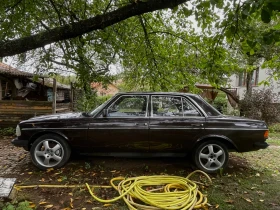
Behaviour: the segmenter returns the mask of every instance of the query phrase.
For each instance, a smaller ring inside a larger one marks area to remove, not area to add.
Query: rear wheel
[[[193,157],[195,164],[199,169],[204,171],[208,173],[214,173],[218,171],[222,168],[225,168],[227,164],[229,155],[227,147],[222,143],[218,141],[208,141],[201,144],[197,147],[196,148],[194,152]]]
[[[47,134],[40,137],[33,143],[30,151],[31,155],[32,163],[40,169],[45,170],[49,168],[59,168],[65,165],[67,162],[70,156],[71,152],[71,150],[67,142],[62,138],[56,135]]]

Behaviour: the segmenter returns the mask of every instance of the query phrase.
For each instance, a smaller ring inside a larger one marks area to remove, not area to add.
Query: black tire
[[[212,140],[211,141],[207,141],[200,144],[195,148],[193,155],[193,159],[196,166],[198,168],[203,171],[207,173],[215,173],[219,171],[221,169],[226,167],[228,162],[229,155],[227,147],[222,143],[218,141]]]
[[[49,168],[55,168],[55,169],[63,167],[67,162],[68,161],[71,154],[71,149],[69,145],[66,141],[66,140],[61,137],[57,135],[51,134],[47,134],[42,136],[35,140],[31,147],[30,152],[32,161],[35,166],[42,170],[46,170]]]

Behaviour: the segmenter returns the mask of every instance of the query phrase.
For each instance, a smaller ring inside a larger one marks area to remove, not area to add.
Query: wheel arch
[[[208,135],[206,136],[205,136],[197,140],[195,144],[192,149],[196,148],[197,147],[201,144],[207,141],[213,140],[218,141],[224,144],[228,149],[228,150],[233,151],[231,150],[236,151],[238,151],[238,149],[236,145],[232,140],[225,136],[217,135]]]
[[[29,141],[28,146],[28,150],[30,151],[32,145],[35,140],[44,135],[48,134],[58,136],[66,140],[67,143],[69,143],[69,140],[67,136],[60,132],[56,131],[42,131],[38,132],[33,135],[32,136]],[[69,145],[70,147],[70,144]]]

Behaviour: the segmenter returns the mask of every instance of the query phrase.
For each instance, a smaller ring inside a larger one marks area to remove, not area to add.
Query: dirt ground
[[[25,201],[33,202],[37,209],[67,209],[115,209],[119,210],[127,208],[123,201],[118,201],[114,204],[106,205],[100,203],[91,198],[84,184],[86,183],[94,185],[108,185],[111,178],[119,176],[130,177],[144,175],[157,175],[161,174],[176,175],[185,177],[194,170],[189,160],[185,158],[125,158],[103,157],[92,157],[80,156],[72,157],[69,162],[63,169],[56,170],[41,171],[31,164],[30,154],[21,148],[15,147],[10,143],[12,137],[2,137],[0,140],[0,177],[17,178],[16,184],[19,185],[74,185],[82,185],[74,188],[46,188],[36,187],[20,190],[17,194],[16,201]],[[245,171],[251,170],[247,159],[238,155],[231,155],[228,168],[224,173],[231,174],[243,173]],[[108,199],[118,195],[113,189],[96,189],[95,193],[104,199]],[[214,179],[220,174],[210,175]]]

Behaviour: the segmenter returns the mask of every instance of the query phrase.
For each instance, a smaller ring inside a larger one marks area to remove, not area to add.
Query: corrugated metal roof
[[[8,75],[12,76],[25,77],[33,77],[34,75],[34,74],[27,72],[21,71],[6,64],[0,62],[0,74]]]

